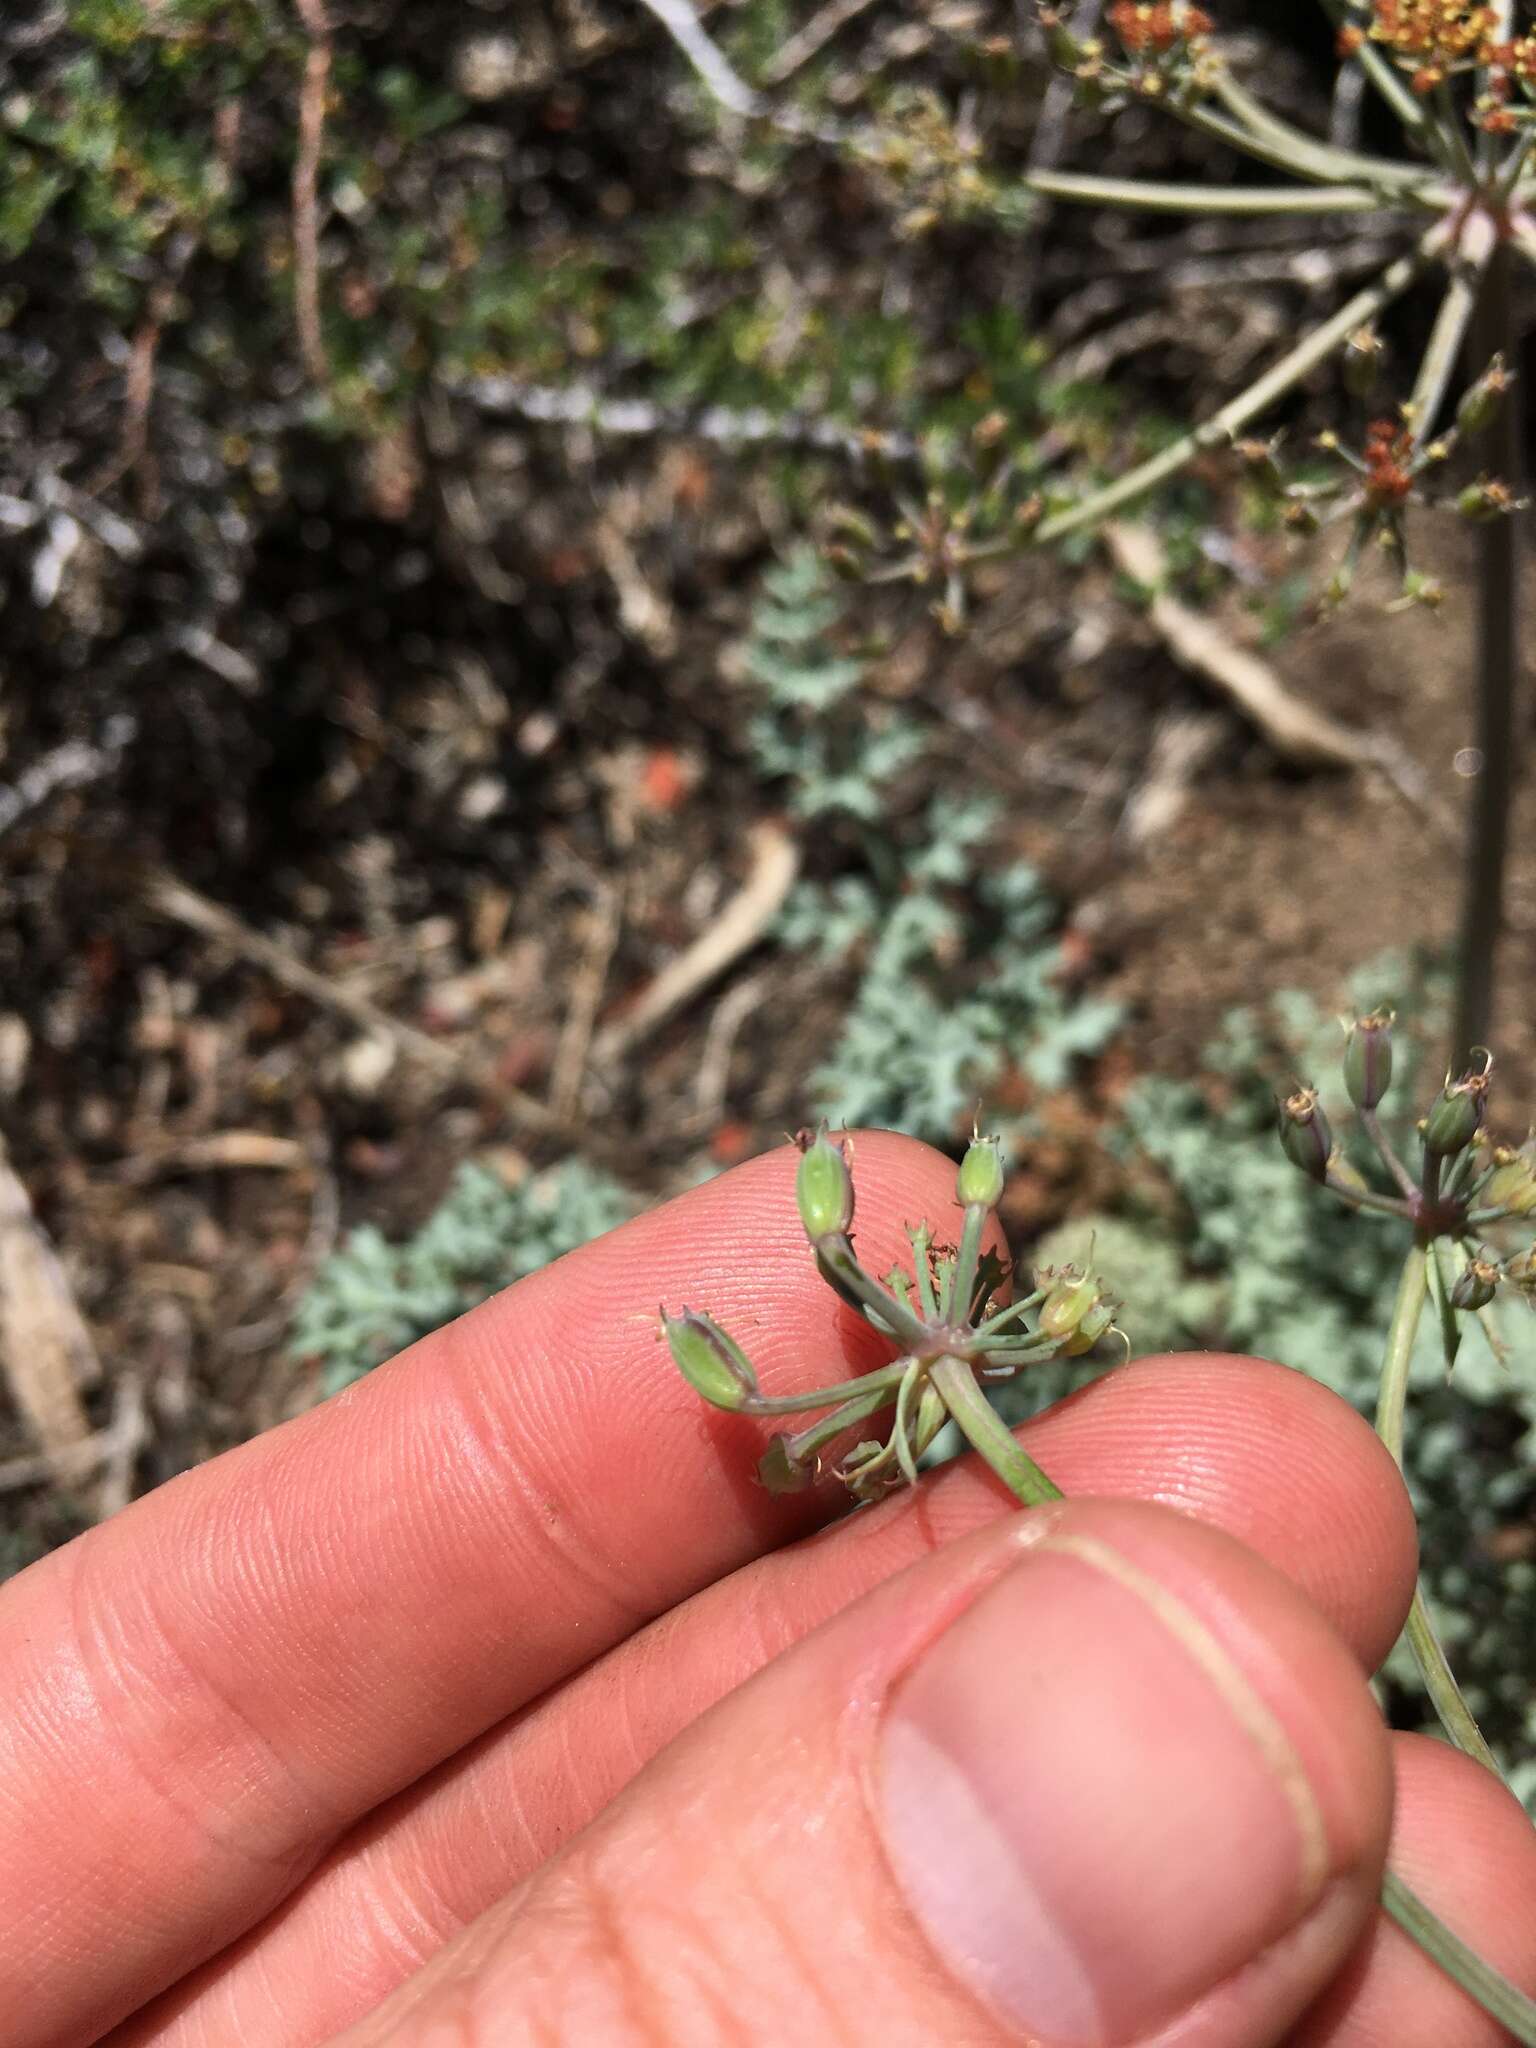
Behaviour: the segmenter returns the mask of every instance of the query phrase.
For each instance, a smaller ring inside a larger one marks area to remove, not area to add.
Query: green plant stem
[[[1457,112],[1448,81],[1441,79],[1433,94],[1433,127],[1449,151],[1450,165],[1464,187],[1471,192],[1479,184],[1479,171],[1468,146],[1466,135]]]
[[[1536,2048],[1536,2004],[1482,1959],[1425,1905],[1400,1877],[1388,1869],[1383,1876],[1381,1895],[1383,1909],[1446,1974],[1529,2048]],[[947,1355],[933,1362],[929,1378],[967,1439],[1023,1506],[1042,1505],[1064,1497],[1061,1491],[1025,1452],[985,1399],[966,1363]],[[1419,1308],[1423,1300],[1423,1273],[1420,1259]],[[1394,1315],[1393,1329],[1396,1334],[1404,1315]],[[1411,1351],[1412,1327],[1406,1341]]]
[[[1361,1187],[1354,1187],[1329,1173],[1322,1184],[1330,1193],[1353,1209],[1389,1214],[1401,1221],[1407,1218],[1410,1213],[1404,1201]]]
[[[1497,951],[1501,934],[1515,742],[1514,716],[1518,679],[1518,548],[1524,515],[1517,511],[1478,528],[1477,748],[1482,761],[1475,781],[1458,950],[1458,980],[1452,1066],[1458,1072],[1475,1047],[1488,1042],[1495,996]],[[1501,239],[1489,261],[1472,328],[1469,370],[1476,375],[1496,353],[1512,364],[1516,358],[1509,242]],[[1487,433],[1486,454],[1489,470],[1521,497],[1524,471],[1517,384],[1507,393]]]
[[[926,1326],[859,1264],[848,1236],[839,1234],[819,1239],[814,1246],[819,1271],[840,1297],[859,1310],[909,1352],[919,1349],[927,1337]]]
[[[1384,204],[1382,193],[1365,184],[1254,187],[1168,183],[1103,177],[1041,169],[1021,180],[1031,190],[1052,198],[1169,213],[1260,215],[1303,212],[1329,213],[1375,210]]]
[[[783,1397],[754,1396],[746,1400],[736,1412],[757,1416],[787,1415],[847,1402],[853,1399],[883,1393],[893,1397],[909,1362],[904,1359],[891,1365],[834,1385]]]
[[[982,1204],[970,1204],[965,1208],[961,1239],[951,1273],[943,1312],[950,1325],[958,1325],[965,1316],[975,1285],[982,1236],[989,1211]]]
[[[1407,1386],[1413,1350],[1429,1288],[1429,1262],[1434,1248],[1415,1245],[1405,1259],[1390,1328],[1378,1397],[1375,1429],[1401,1470],[1403,1466],[1404,1426]],[[1416,1664],[1441,1724],[1454,1744],[1502,1779],[1502,1772],[1458,1686],[1433,1624],[1420,1582],[1416,1584],[1405,1633]]]
[[[1480,250],[1470,254],[1465,251],[1454,266],[1418,371],[1410,400],[1412,432],[1420,449],[1431,436],[1473,315],[1493,248],[1491,236]]]
[[[1001,1421],[981,1390],[968,1363],[950,1354],[933,1361],[929,1379],[968,1441],[1021,1503],[1031,1507],[1063,1498],[1061,1492],[1021,1447],[1010,1429]]]
[[[782,1438],[792,1463],[799,1466],[815,1458],[823,1447],[852,1426],[865,1420],[893,1403],[908,1362],[904,1361],[895,1371],[895,1382],[892,1386],[865,1393],[840,1405],[815,1423],[800,1431],[787,1434]]]
[[[1481,1958],[1466,1942],[1437,1917],[1390,1868],[1384,1873],[1381,1895],[1383,1909],[1411,1938],[1489,2014],[1524,2044],[1536,2044],[1536,2004]]]
[[[997,1333],[1011,1325],[1017,1324],[1028,1311],[1040,1305],[1046,1297],[1046,1289],[1038,1287],[1031,1293],[1011,1303],[977,1326],[977,1335],[984,1336]]]
[[[1222,71],[1214,86],[1214,95],[1247,135],[1274,153],[1274,159],[1290,163],[1302,176],[1360,179],[1378,186],[1399,187],[1424,183],[1426,174],[1421,167],[1334,146],[1295,127],[1248,92],[1227,69]]]
[[[1358,1113],[1360,1123],[1377,1154],[1405,1198],[1412,1200],[1418,1190],[1410,1171],[1398,1155],[1385,1133],[1375,1110],[1362,1108]]]
[[[1450,230],[1438,221],[1421,239],[1277,361],[1254,384],[1200,425],[1100,490],[1046,519],[1036,531],[1035,539],[1047,544],[1099,521],[1178,472],[1203,451],[1226,445],[1249,423],[1395,299],[1440,255]]]

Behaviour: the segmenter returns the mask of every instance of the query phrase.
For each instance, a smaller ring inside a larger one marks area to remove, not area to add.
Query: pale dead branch
[[[0,1138],[0,1364],[12,1398],[45,1457],[67,1456],[93,1434],[80,1391],[99,1380],[101,1370],[94,1343],[78,1308],[64,1269],[33,1211],[27,1191],[15,1173]]]
[[[292,178],[295,314],[301,357],[311,378],[322,384],[328,381],[329,367],[324,347],[320,307],[318,182],[332,54],[330,29],[322,0],[295,0],[309,43],[301,87],[298,142]]]
[[[629,1013],[596,1037],[594,1058],[605,1064],[623,1055],[705,988],[763,937],[784,903],[799,868],[799,850],[796,841],[781,825],[764,820],[752,831],[752,863],[746,882],[726,903],[712,924],[658,974]]]
[[[775,87],[783,84],[815,56],[847,25],[872,4],[872,0],[830,0],[806,24],[786,41],[775,55],[761,68],[764,85]]]
[[[396,1018],[371,999],[336,983],[303,961],[287,947],[246,925],[241,919],[162,870],[149,876],[145,893],[149,908],[211,939],[326,1010],[346,1016],[362,1028],[390,1040],[403,1053],[442,1076],[471,1080],[497,1098],[510,1114],[533,1127],[568,1135],[561,1119],[536,1098],[488,1073],[464,1051]]]
[[[1110,521],[1101,529],[1103,540],[1120,570],[1153,592],[1148,615],[1152,625],[1179,664],[1209,683],[1233,704],[1283,758],[1303,766],[1325,766],[1378,772],[1454,846],[1461,842],[1457,823],[1433,796],[1422,773],[1401,745],[1387,736],[1348,725],[1305,703],[1287,688],[1270,664],[1233,640],[1215,620],[1184,605],[1161,588],[1167,562],[1156,531],[1140,523]]]
[[[589,915],[585,949],[573,977],[568,1007],[552,1065],[550,1087],[550,1106],[563,1120],[573,1118],[579,1109],[590,1049],[609,968],[622,930],[622,887],[602,888]]]

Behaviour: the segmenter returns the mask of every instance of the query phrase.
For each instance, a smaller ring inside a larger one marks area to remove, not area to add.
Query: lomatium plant
[[[834,1385],[787,1396],[766,1396],[744,1348],[705,1311],[662,1312],[661,1329],[683,1378],[704,1400],[727,1412],[773,1420],[811,1413],[817,1419],[771,1436],[759,1464],[760,1480],[775,1493],[836,1479],[862,1504],[919,1479],[919,1462],[950,1419],[1024,1507],[1059,1499],[1062,1494],[995,1412],[985,1391],[1041,1361],[1080,1356],[1118,1335],[1117,1308],[1090,1270],[1071,1267],[1016,1274],[984,1244],[1005,1184],[1000,1144],[977,1135],[962,1157],[955,1190],[961,1218],[957,1243],[940,1244],[926,1222],[910,1229],[912,1263],[878,1277],[855,1252],[851,1140],[802,1132],[794,1196],[821,1279],[899,1353],[892,1363]],[[1392,1071],[1392,1017],[1379,1011],[1353,1025],[1344,1057],[1347,1090],[1379,1163],[1384,1186],[1375,1186],[1343,1155],[1313,1088],[1298,1088],[1281,1106],[1281,1142],[1295,1165],[1351,1208],[1396,1218],[1411,1239],[1383,1365],[1377,1429],[1401,1465],[1408,1369],[1427,1302],[1437,1308],[1448,1365],[1453,1364],[1467,1319],[1483,1316],[1501,1287],[1536,1299],[1536,1244],[1499,1249],[1489,1239],[1536,1215],[1536,1139],[1515,1150],[1485,1143],[1486,1104],[1493,1062],[1486,1054],[1446,1084],[1419,1124],[1416,1170],[1391,1145],[1378,1114]],[[1518,2040],[1536,2045],[1536,2004],[1487,1964],[1390,1869],[1383,1880],[1382,1906],[1420,1946]],[[1455,1683],[1421,1592],[1416,1591],[1406,1633],[1448,1737],[1496,1774],[1499,1767]]]
[[[1223,45],[1219,14],[1179,0],[1114,0],[1092,36],[1074,26],[1091,8],[1045,5],[1039,10],[1053,62],[1074,81],[1080,103],[1105,112],[1147,104],[1265,169],[1262,182],[1161,182],[1031,167],[1022,181],[1034,194],[1055,200],[1190,216],[1356,216],[1402,227],[1401,245],[1382,269],[1214,411],[1099,488],[1075,494],[1024,473],[994,423],[984,423],[967,472],[917,506],[898,500],[889,531],[839,540],[839,566],[877,581],[905,577],[934,592],[934,612],[948,628],[959,626],[972,562],[1089,529],[1199,460],[1234,451],[1295,532],[1337,526],[1343,538],[1321,596],[1338,603],[1372,561],[1389,568],[1395,605],[1439,605],[1442,585],[1413,560],[1409,515],[1414,507],[1450,508],[1478,526],[1477,789],[1464,886],[1456,1054],[1488,1035],[1514,753],[1513,709],[1518,669],[1514,515],[1524,509],[1522,452],[1512,405],[1504,402],[1519,344],[1511,276],[1517,264],[1536,265],[1536,26],[1516,20],[1515,0],[1319,0],[1335,28],[1340,65],[1358,68],[1399,124],[1401,154],[1376,153],[1309,135],[1241,81]],[[1297,459],[1276,441],[1251,438],[1254,425],[1331,359],[1341,362],[1346,389],[1363,409],[1355,434],[1326,433]],[[1443,292],[1417,366],[1388,385],[1380,321],[1397,299],[1437,275]],[[1460,443],[1470,454],[1451,486],[1448,466]],[[1461,359],[1465,396],[1449,412]]]
[[[742,1348],[709,1315],[686,1308],[662,1322],[675,1361],[693,1389],[719,1408],[764,1417],[825,1410],[819,1420],[796,1432],[775,1434],[760,1464],[760,1477],[772,1492],[798,1490],[831,1471],[863,1502],[917,1479],[919,1461],[950,1417],[1020,1499],[1033,1503],[1057,1497],[1056,1490],[1016,1443],[986,1400],[981,1383],[1008,1380],[1037,1361],[1085,1354],[1114,1328],[1114,1307],[1091,1274],[1071,1267],[1045,1272],[1005,1307],[997,1299],[1009,1269],[982,1243],[1004,1185],[999,1142],[978,1136],[965,1153],[956,1185],[963,1216],[958,1244],[941,1247],[925,1223],[911,1230],[912,1271],[896,1267],[882,1280],[862,1266],[852,1243],[854,1196],[847,1138],[840,1143],[823,1132],[802,1134],[795,1192],[800,1218],[825,1283],[902,1353],[895,1363],[839,1385],[777,1399],[764,1396]],[[892,1416],[887,1437],[862,1439],[830,1466],[828,1452],[854,1428],[885,1410]]]

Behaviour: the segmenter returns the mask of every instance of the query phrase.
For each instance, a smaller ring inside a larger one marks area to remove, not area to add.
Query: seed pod
[[[1499,1276],[1499,1269],[1487,1260],[1474,1257],[1458,1277],[1451,1290],[1450,1299],[1453,1307],[1465,1311],[1475,1311],[1487,1306],[1494,1298]]]
[[[823,1129],[814,1135],[803,1131],[796,1140],[803,1152],[796,1173],[796,1202],[803,1228],[813,1244],[822,1238],[847,1233],[854,1215],[854,1187],[842,1147],[829,1139]]]
[[[1528,1142],[1518,1150],[1501,1146],[1495,1149],[1493,1170],[1479,1188],[1477,1198],[1478,1205],[1500,1209],[1507,1214],[1526,1216],[1536,1214],[1536,1144]]]
[[[1311,1178],[1320,1182],[1325,1179],[1333,1146],[1331,1127],[1314,1088],[1304,1087],[1295,1091],[1280,1104],[1280,1138],[1283,1150],[1292,1163]]]
[[[686,1308],[675,1318],[662,1311],[662,1329],[675,1364],[693,1390],[715,1407],[739,1413],[758,1397],[759,1390],[755,1372],[740,1347],[709,1316]]]
[[[1069,1357],[1080,1356],[1092,1350],[1100,1339],[1113,1328],[1116,1309],[1115,1304],[1101,1296],[1082,1318],[1076,1329],[1062,1345],[1062,1354]]]
[[[1392,1072],[1392,1029],[1394,1014],[1389,1008],[1380,1008],[1357,1020],[1350,1031],[1343,1062],[1346,1085],[1352,1103],[1359,1109],[1370,1111],[1377,1107],[1388,1091]]]
[[[1528,1297],[1536,1296],[1536,1245],[1506,1260],[1500,1274],[1502,1281]]]
[[[979,1205],[989,1209],[995,1207],[1002,1193],[1004,1182],[1000,1143],[996,1138],[983,1139],[977,1136],[966,1150],[958,1172],[956,1198],[962,1206]]]
[[[1517,507],[1517,502],[1508,486],[1499,480],[1485,477],[1469,484],[1460,491],[1456,499],[1456,509],[1460,516],[1473,523],[1486,523],[1510,515]]]
[[[1380,338],[1372,326],[1364,326],[1351,334],[1345,346],[1343,368],[1345,386],[1352,396],[1363,399],[1370,394],[1376,382],[1383,350]]]
[[[1470,1070],[1455,1082],[1448,1081],[1422,1123],[1421,1132],[1426,1154],[1431,1157],[1448,1158],[1461,1153],[1475,1138],[1482,1124],[1489,1081],[1489,1069]]]
[[[815,1472],[797,1457],[788,1437],[780,1431],[772,1437],[758,1464],[758,1476],[767,1491],[776,1496],[804,1490],[812,1484]]]
[[[1056,1341],[1063,1355],[1074,1356],[1086,1351],[1113,1325],[1114,1308],[1096,1275],[1069,1265],[1054,1273],[1047,1270],[1036,1276],[1039,1283],[1049,1287],[1039,1313],[1038,1327],[1041,1334]]]
[[[1497,416],[1512,380],[1511,373],[1506,369],[1501,355],[1495,355],[1484,372],[1463,395],[1457,410],[1457,425],[1463,433],[1477,433],[1489,426]]]

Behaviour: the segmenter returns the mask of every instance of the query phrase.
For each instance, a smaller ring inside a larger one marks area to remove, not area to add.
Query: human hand
[[[1364,1683],[1403,1621],[1414,1573],[1413,1519],[1390,1459],[1345,1404],[1298,1375],[1250,1360],[1191,1355],[1123,1367],[1028,1428],[1028,1445],[1071,1498],[1020,1514],[974,1458],[819,1534],[836,1492],[771,1499],[750,1480],[760,1426],[702,1410],[654,1339],[656,1301],[705,1303],[746,1340],[770,1393],[875,1365],[879,1340],[822,1286],[803,1247],[788,1150],[749,1163],[524,1282],[325,1406],[170,1484],[13,1581],[0,1603],[0,2038],[11,2048],[286,2048],[540,2041],[590,2048],[739,2044],[1172,2044],[1185,2048],[1491,2048],[1502,2034],[1374,1908],[1385,1850],[1425,1901],[1519,1983],[1536,1983],[1536,1834],[1493,1779],[1440,1744],[1385,1734]],[[950,1215],[953,1166],[908,1140],[860,1139],[860,1242],[881,1269],[903,1250],[905,1221]]]

